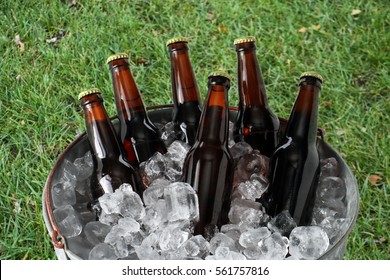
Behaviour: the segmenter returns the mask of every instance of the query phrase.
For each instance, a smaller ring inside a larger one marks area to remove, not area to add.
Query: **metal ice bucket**
[[[89,149],[87,137],[85,133],[75,139],[60,155],[52,169],[47,179],[43,192],[42,203],[43,201],[43,218],[47,229],[54,247],[55,253],[58,259],[84,259],[89,257],[79,253],[87,250],[83,250],[83,246],[89,242],[83,242],[82,238],[67,240],[61,233],[56,223],[53,213],[54,208],[51,196],[51,190],[54,182],[59,179],[62,174],[63,164],[65,159],[72,161],[77,158],[83,156]],[[345,182],[347,189],[346,200],[347,198],[347,211],[346,220],[347,226],[343,228],[343,232],[339,233],[338,238],[319,259],[342,259],[344,255],[349,235],[355,224],[358,215],[359,207],[359,195],[357,183],[355,178],[348,166],[338,153],[338,152],[325,142],[321,133],[319,133],[318,146],[320,158],[324,158],[335,157],[339,163],[340,171],[340,176]],[[172,112],[172,105],[148,107],[149,116],[152,122],[167,122],[171,120]],[[237,108],[231,107],[229,114],[230,120],[235,119],[237,112]],[[286,124],[286,120],[280,118],[282,130]],[[115,128],[118,129],[118,124],[117,119],[113,119]]]

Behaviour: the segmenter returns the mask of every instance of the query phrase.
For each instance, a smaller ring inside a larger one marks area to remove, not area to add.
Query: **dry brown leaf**
[[[25,43],[21,42],[20,37],[19,35],[16,35],[14,39],[15,44],[19,46],[20,52],[24,52],[25,46],[24,48],[24,44]]]
[[[351,13],[352,17],[353,16],[360,14],[362,11],[359,9],[353,9]]]
[[[228,30],[229,28],[226,26],[219,26],[218,28],[220,32],[223,32]]]
[[[298,30],[300,33],[306,33],[307,32],[307,28],[303,27]]]
[[[377,181],[381,180],[383,178],[379,175],[375,174],[374,175],[370,175],[368,178],[369,181],[372,186],[376,185]]]

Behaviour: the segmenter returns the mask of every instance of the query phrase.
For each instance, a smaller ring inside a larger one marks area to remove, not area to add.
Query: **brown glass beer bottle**
[[[234,140],[238,142],[243,140],[251,145],[254,149],[258,149],[263,154],[270,157],[277,145],[278,141],[279,119],[273,113],[269,107],[264,83],[256,54],[255,37],[248,37],[237,39],[234,42],[236,49],[238,64],[238,80],[239,102],[239,108],[234,127]]]
[[[201,103],[199,91],[195,76],[189,56],[188,40],[183,37],[176,37],[167,41],[168,50],[170,55],[171,69],[172,98],[173,100],[173,117],[172,119],[175,124],[175,128],[177,132],[183,132],[184,139],[183,140],[191,146],[194,144],[197,130],[201,113]]]
[[[301,75],[299,85],[299,90],[297,98],[290,114],[286,129],[285,134],[272,157],[270,163],[271,172],[270,185],[265,198],[265,204],[269,214],[274,216],[284,210],[288,210],[298,225],[308,225],[311,221],[315,190],[319,169],[319,156],[316,145],[317,122],[319,101],[319,95],[322,85],[322,77],[318,74],[314,72],[306,72]]]
[[[128,156],[132,154],[131,147],[134,147],[135,153],[139,162],[147,161],[155,152],[159,152],[163,154],[167,152],[165,145],[161,139],[159,131],[149,118],[137,86],[129,68],[128,55],[123,53],[110,56],[107,60],[112,78],[116,106],[120,123],[120,138],[127,152]]]
[[[202,234],[208,239],[217,226],[219,228],[224,224],[228,223],[228,214],[230,207],[230,197],[232,188],[233,172],[233,161],[228,148],[228,92],[230,85],[230,81],[226,74],[220,73],[213,73],[209,76],[208,83],[208,94],[203,108],[195,143],[187,154],[184,164],[183,171],[183,181],[191,184],[197,193],[199,201],[199,222],[195,225],[194,234]]]
[[[99,89],[90,89],[79,94],[79,100],[84,112],[85,118],[86,130],[91,150],[95,168],[95,175],[99,184],[92,186],[92,196],[95,201],[105,193],[113,193],[122,183],[127,183],[131,184],[133,188],[141,197],[144,190],[140,176],[126,160],[122,146],[117,138],[116,133],[103,104]]]

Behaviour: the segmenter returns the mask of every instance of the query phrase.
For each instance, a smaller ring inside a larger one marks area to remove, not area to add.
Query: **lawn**
[[[255,0],[223,1],[106,1],[100,0],[88,1],[0,0],[0,255],[0,259],[54,259],[55,257],[42,217],[42,192],[47,177],[58,156],[77,135],[84,131],[84,118],[77,99],[78,92],[91,87],[99,87],[102,91],[108,113],[114,116],[115,110],[111,81],[106,61],[107,56],[117,52],[127,52],[130,56],[132,70],[147,106],[171,103],[170,66],[165,42],[173,36],[188,36],[190,40],[190,55],[203,99],[207,90],[207,75],[218,68],[236,76],[236,58],[233,42],[237,37],[252,35],[257,37],[258,55],[272,110],[281,117],[287,118],[297,93],[297,84],[300,73],[309,70],[319,71],[325,78],[321,95],[319,126],[327,132],[325,140],[340,153],[356,176],[361,197],[359,218],[349,238],[345,259],[389,259],[390,237],[390,149],[389,38],[390,8],[387,1],[291,1]],[[230,106],[238,105],[237,80],[233,79],[229,99]]]

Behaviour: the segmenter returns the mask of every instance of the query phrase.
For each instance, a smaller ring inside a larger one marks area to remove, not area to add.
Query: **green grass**
[[[356,225],[350,236],[345,257],[349,259],[389,259],[390,229],[389,217],[390,155],[389,32],[390,7],[386,1],[270,1],[231,1],[230,6],[220,1],[77,1],[77,7],[70,7],[67,1],[21,1],[1,0],[0,9],[0,259],[54,259],[55,255],[42,219],[41,197],[46,178],[60,153],[84,128],[84,121],[76,97],[79,92],[92,86],[101,88],[109,115],[115,115],[111,81],[105,59],[114,52],[126,52],[130,54],[132,70],[147,106],[170,103],[170,68],[165,41],[174,36],[189,36],[192,62],[203,98],[205,97],[207,76],[214,69],[223,69],[236,75],[236,58],[232,40],[240,36],[255,35],[258,39],[258,55],[268,93],[270,105],[275,113],[282,117],[288,116],[297,91],[297,80],[301,72],[308,70],[319,71],[325,78],[321,98],[319,126],[327,130],[326,140],[341,154],[356,176],[361,197],[360,212]],[[233,79],[230,94],[230,105],[237,105],[237,87]],[[66,35],[53,44],[46,41],[64,30]],[[379,175],[380,179],[373,185],[368,181],[370,175]],[[24,52],[14,41],[17,34],[24,45]],[[362,13],[351,15],[353,9],[359,9]],[[304,26],[307,32],[298,32]]]

